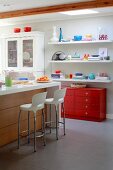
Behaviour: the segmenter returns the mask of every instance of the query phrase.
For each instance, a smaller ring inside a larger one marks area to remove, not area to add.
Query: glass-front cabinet
[[[13,35],[4,39],[5,52],[3,52],[5,56],[4,59],[4,69],[13,69],[29,70],[44,71],[44,34],[39,32],[40,33],[21,33],[17,35],[18,34],[13,34]]]
[[[23,50],[22,51],[23,55],[22,53],[23,58],[22,59],[23,67],[33,67],[33,39],[29,39],[27,40],[23,40],[22,45]]]
[[[14,39],[12,38],[6,39],[6,67],[9,68],[33,68],[34,66],[34,41],[35,41],[33,37],[29,37],[31,38],[18,38]]]
[[[17,40],[11,40],[13,41],[8,41],[8,45],[7,43],[8,47],[8,55],[7,53],[8,56],[7,61],[8,67],[17,67]]]

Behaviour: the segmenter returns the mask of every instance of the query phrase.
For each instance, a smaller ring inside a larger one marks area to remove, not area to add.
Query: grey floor
[[[17,145],[16,141],[14,143],[4,147],[0,149],[0,170],[113,170],[113,122],[112,120],[108,120],[104,122],[97,123],[97,122],[84,121],[67,119],[66,122],[66,132],[67,132],[66,136],[62,136],[62,128],[60,128],[60,138],[57,142],[55,139],[55,135],[53,132],[52,134],[47,136],[47,144],[45,148],[42,144],[42,141],[40,140],[37,141],[37,152],[33,154],[33,146],[32,148],[33,140],[30,145],[24,145],[18,150],[16,149]],[[24,142],[26,141],[21,141]]]

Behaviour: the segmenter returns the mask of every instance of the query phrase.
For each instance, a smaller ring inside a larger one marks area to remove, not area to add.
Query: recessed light
[[[59,13],[67,15],[79,15],[90,14],[94,14],[99,13],[99,12],[95,10],[84,9],[82,10],[75,10],[71,11],[59,12]]]

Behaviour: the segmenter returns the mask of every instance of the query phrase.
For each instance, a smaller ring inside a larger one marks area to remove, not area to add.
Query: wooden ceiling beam
[[[81,2],[66,4],[58,5],[45,7],[35,8],[21,10],[6,12],[0,13],[0,19],[7,18],[18,17],[23,16],[34,15],[41,14],[50,13],[57,12],[66,11],[73,10],[86,9],[93,8],[106,7],[113,6],[113,0],[91,0],[93,1]]]

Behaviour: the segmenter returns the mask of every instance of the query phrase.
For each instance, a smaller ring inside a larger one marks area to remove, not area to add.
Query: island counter
[[[49,92],[53,91],[52,89],[61,87],[59,82],[50,82],[48,83],[36,83],[32,85],[15,85],[11,87],[7,87],[3,86],[4,87],[0,88],[0,146],[2,146],[11,142],[17,139],[17,128],[19,107],[21,104],[30,103],[31,103],[32,99],[32,97],[34,94],[46,91],[50,91]],[[21,129],[22,131],[27,129],[27,114],[23,112],[22,111],[21,122]],[[41,115],[39,111],[37,114],[37,128],[38,130],[41,126]],[[30,116],[30,129],[32,133],[33,127],[33,113],[31,113]],[[26,135],[26,133],[22,135]]]

